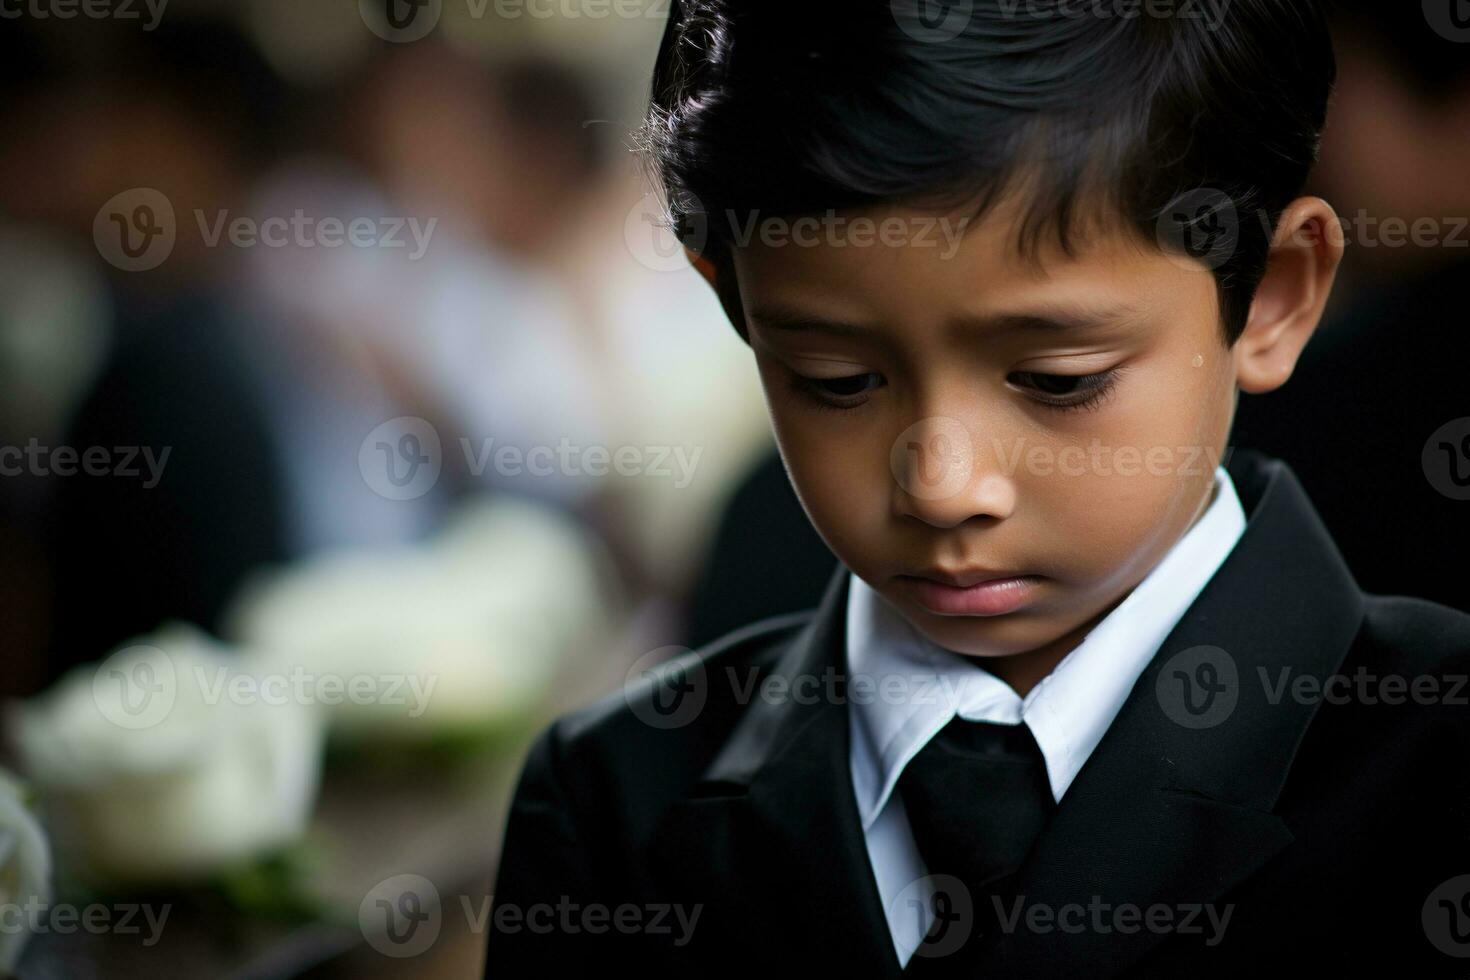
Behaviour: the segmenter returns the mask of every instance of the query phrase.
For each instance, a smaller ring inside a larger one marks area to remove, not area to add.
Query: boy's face
[[[1237,388],[1235,354],[1224,345],[1214,278],[1206,267],[1137,243],[1121,232],[1093,235],[1071,259],[1049,244],[1037,264],[1029,264],[1012,245],[1013,207],[1003,204],[957,238],[946,239],[931,213],[895,207],[863,212],[880,228],[896,217],[908,235],[854,244],[856,226],[807,234],[806,244],[773,244],[756,236],[734,259],[748,329],[781,452],[799,498],[817,530],[838,557],[931,640],[952,651],[987,658],[1065,653],[1139,582],[1206,508],[1231,423]]]

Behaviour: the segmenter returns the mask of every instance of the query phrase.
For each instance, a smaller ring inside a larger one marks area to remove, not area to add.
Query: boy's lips
[[[1041,580],[1041,576],[1007,572],[973,569],[953,572],[934,570],[896,576],[895,580],[920,606],[937,615],[997,616],[1016,611],[1032,599]]]

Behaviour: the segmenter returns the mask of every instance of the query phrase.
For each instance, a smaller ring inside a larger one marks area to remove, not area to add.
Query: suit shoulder
[[[701,647],[648,663],[633,662],[623,685],[588,705],[560,715],[540,731],[527,758],[527,767],[555,766],[598,794],[626,792],[636,787],[646,794],[657,794],[659,784],[673,789],[692,779],[716,751],[755,694],[756,687],[800,629],[810,622],[814,609],[766,618],[732,631]],[[587,781],[601,782],[600,786],[586,786]]]
[[[1410,674],[1433,674],[1470,669],[1470,614],[1426,600],[1403,596],[1366,595],[1361,638],[1382,668]]]
[[[1411,794],[1428,808],[1447,815],[1457,840],[1462,838],[1465,821],[1470,820],[1470,771],[1463,763],[1470,745],[1470,614],[1423,599],[1398,596],[1366,595],[1363,621],[1349,658],[1339,670],[1348,683],[1338,688],[1338,700],[1325,706],[1318,718],[1332,721],[1322,729],[1320,743],[1326,756],[1336,756],[1339,771],[1349,771],[1365,785],[1401,780],[1402,792],[1384,795],[1385,800]],[[1431,837],[1438,832],[1421,823],[1414,832]]]
[[[776,662],[789,639],[812,618],[812,610],[766,618],[740,627],[699,648],[650,662],[634,661],[622,688],[560,718],[564,737],[572,742],[594,739],[632,721],[642,727],[673,730],[696,724],[711,709],[720,710],[739,700],[739,686],[722,682],[745,671],[763,671]]]

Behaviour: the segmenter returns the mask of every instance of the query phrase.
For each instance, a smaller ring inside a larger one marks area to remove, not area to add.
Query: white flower
[[[0,906],[45,907],[50,901],[51,857],[49,845],[38,821],[26,804],[22,787],[10,773],[0,769]],[[8,974],[13,971],[29,935],[23,928],[29,917],[21,915],[7,918],[8,922],[0,923],[0,972]]]
[[[50,691],[20,707],[14,736],[27,772],[43,791],[60,826],[75,838],[86,865],[96,873],[122,880],[180,880],[200,877],[228,863],[249,859],[300,836],[309,817],[318,786],[323,722],[314,706],[280,696],[240,669],[240,661],[193,627],[172,623],[155,634],[133,640],[99,664],[75,668]]]
[[[312,689],[333,695],[331,723],[341,734],[414,740],[448,732],[480,731],[535,710],[543,701],[567,654],[596,628],[605,612],[598,550],[586,534],[550,507],[519,499],[496,497],[464,508],[434,541],[420,547],[330,553],[257,582],[240,596],[231,618],[233,635],[260,656],[260,671],[299,674]]]

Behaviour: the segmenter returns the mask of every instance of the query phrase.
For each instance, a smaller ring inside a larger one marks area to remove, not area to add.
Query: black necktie
[[[1017,872],[1055,808],[1044,758],[1028,726],[971,721],[955,716],[906,766],[897,784],[916,842],[930,874],[957,877],[967,891],[969,914],[964,913],[966,902],[941,888],[934,901],[935,925],[910,961],[906,976],[940,976],[964,967],[982,945],[994,940],[998,929],[997,901],[1007,907]],[[947,929],[945,919],[962,923],[958,930],[970,935],[958,936]]]

